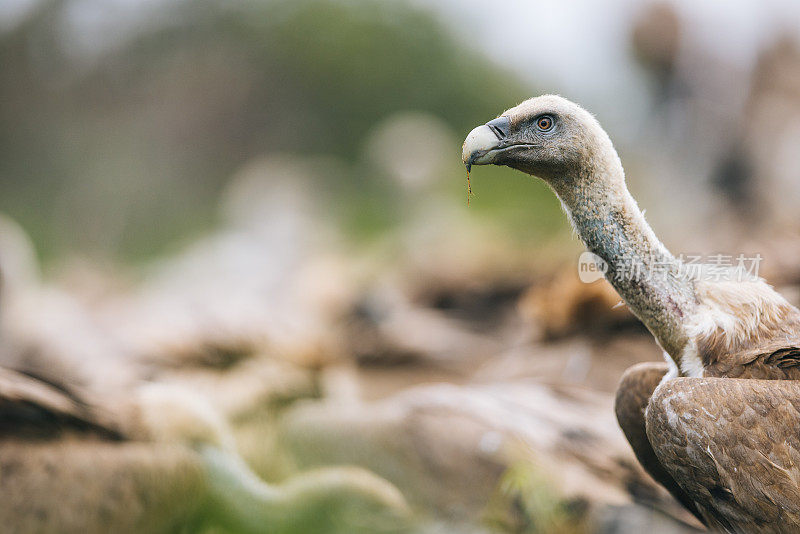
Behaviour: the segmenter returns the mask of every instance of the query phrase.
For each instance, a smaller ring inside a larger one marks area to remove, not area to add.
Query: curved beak
[[[507,117],[501,116],[483,125],[474,128],[467,136],[462,146],[462,161],[469,171],[472,165],[485,165],[493,163],[496,150],[504,147],[504,141],[509,134],[510,122]]]

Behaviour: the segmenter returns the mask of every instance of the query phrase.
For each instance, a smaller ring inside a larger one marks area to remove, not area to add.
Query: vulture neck
[[[658,239],[625,185],[624,170],[612,146],[609,154],[575,171],[575,175],[552,181],[551,185],[562,202],[576,231],[589,250],[604,260],[608,267],[605,276],[621,296],[631,310],[646,326],[679,367],[681,354],[688,340],[683,321],[691,314],[696,302],[692,283],[680,269],[681,264]]]

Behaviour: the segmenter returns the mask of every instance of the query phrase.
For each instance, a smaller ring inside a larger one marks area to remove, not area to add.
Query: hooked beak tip
[[[462,147],[462,161],[469,171],[472,165],[488,164],[491,163],[486,157],[489,152],[499,146],[500,140],[490,126],[486,125],[482,125],[473,129],[467,136]]]
[[[473,164],[478,165],[492,164],[494,159],[491,153],[492,151],[501,147],[510,133],[510,121],[508,117],[504,116],[500,116],[485,124],[474,128],[467,136],[462,147],[462,161],[469,172]]]

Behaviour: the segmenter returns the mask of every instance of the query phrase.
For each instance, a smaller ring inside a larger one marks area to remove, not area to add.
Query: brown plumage
[[[681,485],[689,498],[694,502],[710,527],[731,532],[764,533],[794,533],[800,528],[800,401],[800,385],[795,381],[733,380],[725,378],[676,378],[660,385],[653,394],[647,412],[647,434],[663,466]]]
[[[652,477],[661,484],[680,502],[699,519],[704,521],[695,504],[680,487],[673,477],[660,462],[648,438],[646,428],[646,412],[649,400],[666,373],[667,367],[666,363],[645,362],[633,366],[624,373],[617,391],[615,401],[615,412],[623,433],[633,449],[637,459]]]
[[[642,465],[682,503],[710,526],[734,532],[800,532],[800,479],[797,430],[800,419],[800,389],[793,380],[800,379],[800,312],[762,280],[741,270],[713,265],[687,265],[661,244],[627,189],[621,163],[607,134],[591,114],[561,97],[547,95],[526,101],[485,125],[475,128],[465,140],[462,157],[469,170],[472,164],[505,165],[542,178],[559,197],[577,233],[604,271],[606,277],[664,350],[668,366],[637,365],[624,375],[617,397],[616,410],[619,422]]]

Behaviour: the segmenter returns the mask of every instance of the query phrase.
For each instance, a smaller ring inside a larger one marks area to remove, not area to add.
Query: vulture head
[[[576,181],[591,179],[594,169],[605,162],[615,164],[607,158],[617,158],[610,139],[593,116],[578,105],[556,95],[546,95],[530,99],[506,111],[496,118],[483,125],[476,127],[468,135],[462,147],[462,159],[468,170],[474,165],[485,165],[490,164],[507,166],[541,178],[558,190],[563,186],[580,186]]]

